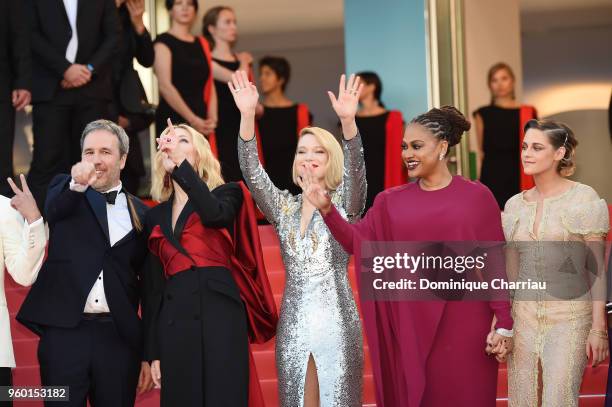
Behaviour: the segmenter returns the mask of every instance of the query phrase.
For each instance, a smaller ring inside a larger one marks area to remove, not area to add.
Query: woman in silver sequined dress
[[[244,177],[257,204],[278,234],[287,275],[277,331],[276,350],[280,404],[287,407],[332,406],[352,407],[361,406],[362,398],[363,347],[360,321],[347,273],[349,256],[329,232],[320,214],[310,202],[275,187],[260,164],[254,132],[254,122],[258,93],[256,87],[249,83],[245,72],[237,72],[233,77],[230,87],[241,114],[240,135],[238,146],[240,166]],[[293,178],[300,187],[304,177],[322,184],[342,210],[342,214],[351,222],[358,220],[365,203],[366,190],[363,151],[355,120],[360,90],[359,79],[351,76],[345,85],[344,74],[340,80],[338,99],[329,91],[330,100],[342,124],[344,137],[342,148],[330,133],[320,128],[306,128],[301,132],[293,166]]]

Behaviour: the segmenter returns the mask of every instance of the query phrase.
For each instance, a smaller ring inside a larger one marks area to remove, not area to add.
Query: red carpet
[[[8,306],[11,316],[11,327],[18,368],[14,372],[15,385],[40,385],[40,380],[38,370],[36,353],[38,338],[13,320],[15,315],[27,292],[27,289],[16,285],[8,276],[5,282]],[[284,271],[277,238],[271,226],[260,226],[261,239],[265,254],[265,260],[272,288],[278,305],[282,294],[285,281]],[[256,361],[264,395],[267,405],[271,407],[278,405],[276,370],[274,360],[274,343],[272,342],[254,348]],[[589,407],[602,406],[605,392],[608,364],[606,363],[596,369],[588,368],[585,374],[581,392],[581,407]],[[365,353],[366,359],[364,375],[364,406],[375,406],[374,388],[370,364],[366,345]],[[506,406],[507,389],[506,368],[502,366],[499,373],[498,384],[498,406]],[[137,403],[138,407],[159,407],[158,391],[153,391],[139,398]],[[43,403],[33,402],[15,403],[15,407],[41,407]],[[352,266],[350,272],[351,282],[355,288]]]

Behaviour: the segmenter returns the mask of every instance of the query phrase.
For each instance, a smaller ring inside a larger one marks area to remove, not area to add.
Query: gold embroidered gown
[[[514,349],[508,360],[509,407],[530,407],[538,405],[539,364],[542,372],[542,407],[567,407],[578,406],[579,390],[587,361],[585,348],[592,321],[592,294],[596,286],[602,287],[601,278],[595,283],[596,278],[585,270],[586,258],[586,246],[580,243],[593,236],[605,236],[609,227],[609,217],[606,203],[590,186],[576,183],[564,193],[544,200],[537,236],[533,233],[536,215],[537,203],[525,201],[523,192],[514,196],[506,203],[502,217],[505,236],[517,258],[517,281],[547,281],[547,289],[538,291],[521,290],[516,292],[513,300],[514,336]]]

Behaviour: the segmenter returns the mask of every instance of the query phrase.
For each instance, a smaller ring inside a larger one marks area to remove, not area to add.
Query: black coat
[[[17,315],[17,320],[40,336],[45,326],[75,328],[81,320],[87,298],[100,272],[104,270],[104,289],[108,304],[119,333],[129,345],[140,352],[142,348],[143,338],[141,323],[138,313],[141,294],[141,280],[147,252],[145,235],[134,229],[114,245],[110,246],[105,197],[91,188],[84,193],[69,190],[70,176],[62,174],[55,177],[51,182],[45,205],[49,230],[48,256],[36,280]],[[138,198],[126,193],[127,200],[132,204],[139,219],[144,219],[147,208]],[[135,220],[131,213],[133,225]]]
[[[31,86],[31,57],[28,26],[24,24],[25,18],[22,1],[13,0],[0,0],[0,102],[9,102],[11,99],[11,92],[16,89],[23,89],[30,90]]]
[[[63,0],[27,0],[27,14],[30,18],[33,67],[32,90],[33,103],[48,101],[52,99],[59,88],[65,72],[71,64],[65,57],[66,49],[72,35],[71,28],[65,8]],[[94,76],[90,82],[82,88],[85,96],[93,98],[111,100],[112,96],[111,76],[112,70],[112,59],[116,52],[120,29],[115,0],[78,0],[77,22],[78,50],[75,63],[86,65],[91,64],[95,70]]]
[[[159,259],[152,255],[151,264],[144,279],[144,298],[143,317],[146,331],[145,359],[150,360],[161,359],[162,381],[161,406],[247,406],[249,378],[249,355],[246,311],[237,286],[228,268],[219,266],[192,266],[166,279]],[[225,184],[211,191],[199,178],[188,162],[184,161],[173,173],[172,177],[188,195],[189,199],[172,229],[172,198],[150,210],[146,217],[147,234],[159,226],[166,240],[187,257],[192,255],[181,244],[181,239],[205,239],[209,235],[190,232],[188,219],[195,213],[202,225],[208,229],[227,229],[232,234],[235,219],[241,207],[243,198],[240,186],[234,183]]]

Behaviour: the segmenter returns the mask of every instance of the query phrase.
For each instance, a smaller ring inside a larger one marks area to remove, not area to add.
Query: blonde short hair
[[[305,135],[309,134],[314,136],[328,154],[328,161],[324,179],[324,183],[327,190],[331,191],[336,190],[342,181],[344,165],[344,156],[342,148],[334,136],[326,130],[318,127],[307,127],[302,129],[299,135],[298,142]],[[298,186],[298,175],[295,158],[292,167],[292,174],[293,182]]]
[[[191,135],[193,144],[196,151],[196,156],[195,169],[199,176],[207,185],[210,190],[211,190],[225,183],[221,175],[221,169],[220,164],[213,154],[209,143],[205,136],[186,124],[178,124],[173,127],[183,129]],[[158,151],[155,156],[155,164],[152,179],[151,195],[153,199],[161,202],[169,199],[173,192],[173,184],[170,179],[163,166],[162,161],[161,151]],[[160,135],[160,137],[168,135],[170,130],[167,127]]]

